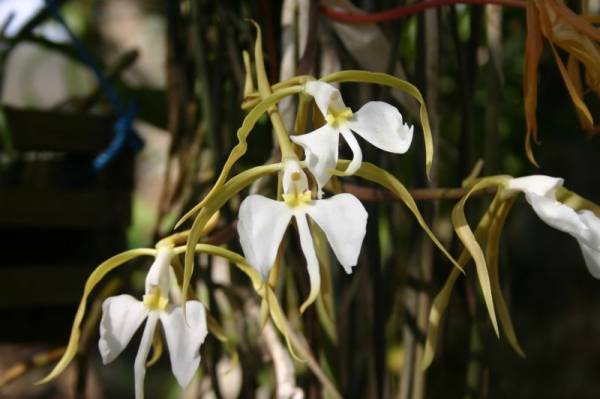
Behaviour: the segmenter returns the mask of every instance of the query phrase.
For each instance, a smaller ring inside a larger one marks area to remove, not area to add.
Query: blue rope
[[[135,130],[133,123],[139,107],[137,101],[132,101],[126,108],[122,103],[117,93],[98,65],[82,43],[71,30],[62,16],[59,8],[54,0],[45,0],[46,7],[54,18],[62,25],[70,38],[73,46],[81,59],[93,72],[97,79],[99,84],[115,111],[117,118],[113,126],[115,134],[112,141],[104,151],[96,156],[92,164],[94,174],[105,168],[123,149],[127,145],[135,151],[140,150],[143,146],[143,142]]]

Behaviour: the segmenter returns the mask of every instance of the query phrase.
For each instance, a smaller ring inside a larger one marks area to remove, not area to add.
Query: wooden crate
[[[105,169],[95,176],[90,173],[92,159],[109,145],[113,135],[113,118],[88,114],[68,114],[56,112],[4,107],[8,128],[15,148],[19,154],[19,161],[0,174],[0,237],[4,254],[0,261],[0,310],[5,321],[0,329],[0,339],[23,340],[41,339],[39,329],[43,329],[44,340],[55,338],[63,340],[69,329],[76,305],[89,272],[101,261],[126,248],[126,230],[130,222],[133,179],[133,155],[126,149]]]

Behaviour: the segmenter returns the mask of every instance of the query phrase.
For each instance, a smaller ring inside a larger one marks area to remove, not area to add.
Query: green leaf
[[[149,256],[155,256],[157,251],[155,249],[143,248],[129,250],[114,256],[105,261],[96,268],[87,279],[77,312],[76,313],[67,347],[62,357],[48,376],[37,382],[36,384],[46,383],[57,377],[69,364],[76,355],[81,333],[80,328],[86,309],[88,297],[96,285],[111,271],[125,263],[135,258],[146,255]]]

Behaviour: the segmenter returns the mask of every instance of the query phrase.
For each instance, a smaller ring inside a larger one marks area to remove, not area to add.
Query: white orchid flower
[[[251,195],[245,198],[241,204],[239,214],[238,231],[242,248],[248,262],[266,279],[275,260],[280,243],[292,217],[295,219],[299,234],[301,247],[306,259],[310,283],[310,292],[308,298],[301,307],[301,312],[316,299],[320,288],[320,278],[319,265],[307,218],[307,214],[323,230],[338,260],[348,274],[352,273],[352,268],[356,265],[366,230],[367,213],[358,199],[349,194],[339,194],[324,200],[312,200],[306,176],[297,161],[286,161],[282,180],[284,201],[277,201],[258,195]]]
[[[345,172],[349,175],[353,174],[360,168],[362,161],[362,151],[352,132],[356,133],[375,146],[385,151],[396,153],[405,153],[410,146],[413,135],[414,127],[404,123],[402,116],[396,107],[384,102],[376,101],[368,102],[354,114],[344,103],[339,90],[330,84],[318,81],[313,81],[305,83],[305,92],[313,96],[316,103],[327,123],[311,133],[289,137],[297,144],[304,148],[307,166],[318,182],[318,198],[322,197],[322,188],[329,180],[331,176],[331,169],[335,169],[338,158],[338,151],[339,135],[342,135],[353,153],[353,157]]]
[[[180,386],[184,387],[189,384],[200,362],[199,349],[207,334],[207,326],[204,306],[199,301],[187,301],[187,320],[184,320],[182,307],[169,304],[170,270],[170,262],[174,252],[170,247],[159,248],[157,256],[148,273],[145,282],[145,294],[142,302],[128,295],[121,295],[108,298],[103,303],[103,312],[100,328],[99,348],[104,364],[110,363],[122,352],[145,319],[146,321],[134,366],[135,382],[135,399],[143,399],[144,393],[143,387],[147,360],[158,321],[160,320],[163,328],[173,372]]]
[[[510,180],[506,188],[510,190],[524,192],[527,201],[536,213],[545,223],[558,230],[568,233],[576,239],[582,251],[587,268],[594,277],[600,279],[600,220],[591,210],[584,210],[576,211],[567,205],[558,201],[556,197],[557,189],[563,186],[564,179],[541,175],[533,175]]]

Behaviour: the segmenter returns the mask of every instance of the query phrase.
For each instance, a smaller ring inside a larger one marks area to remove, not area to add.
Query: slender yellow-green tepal
[[[292,86],[274,93],[257,104],[246,116],[237,132],[238,142],[229,155],[217,180],[208,194],[197,204],[191,209],[175,224],[175,230],[183,223],[205,206],[215,196],[216,192],[226,181],[233,166],[247,151],[247,139],[256,123],[260,118],[270,107],[286,97],[302,92],[303,86]]]
[[[427,369],[433,360],[437,346],[438,338],[442,320],[445,312],[449,303],[450,298],[453,291],[454,285],[460,274],[459,269],[455,268],[451,271],[442,289],[434,298],[430,312],[423,359],[422,364],[423,369]],[[486,241],[488,237],[490,225],[498,210],[498,206],[500,202],[500,197],[496,195],[487,210],[481,218],[474,234],[477,241]],[[464,249],[458,259],[458,263],[464,268],[472,258],[470,252]]]
[[[461,266],[450,254],[427,225],[418,208],[416,203],[404,185],[390,173],[385,170],[374,165],[368,162],[362,162],[360,169],[354,174],[358,176],[370,181],[374,182],[387,189],[401,199],[415,217],[420,226],[430,238],[438,248],[457,269],[462,272],[463,270]],[[339,160],[338,167],[346,168],[349,163],[349,160]]]
[[[454,229],[457,235],[467,250],[471,255],[475,264],[478,278],[485,304],[496,335],[499,336],[499,331],[491,288],[490,279],[486,262],[485,256],[466,219],[464,208],[467,201],[472,193],[491,187],[501,187],[512,177],[508,176],[495,176],[481,179],[472,187],[454,207],[451,214],[451,218]]]
[[[499,276],[499,257],[500,237],[507,217],[516,199],[516,195],[511,195],[510,197],[502,201],[496,214],[494,219],[490,225],[485,254],[489,271],[491,285],[492,295],[497,312],[501,328],[510,345],[520,357],[525,357],[525,354],[518,341],[506,302],[500,285]]]
[[[112,257],[100,264],[91,274],[87,279],[81,299],[74,319],[68,344],[66,349],[62,357],[51,372],[47,376],[36,384],[46,383],[57,377],[66,368],[76,355],[78,348],[81,332],[80,328],[86,311],[87,304],[87,300],[92,291],[103,278],[111,271],[131,260],[138,257],[145,256],[155,256],[157,252],[156,249],[143,248],[126,251]]]
[[[600,218],[600,206],[593,202],[561,186],[557,188],[556,196],[558,201],[561,202],[575,210],[578,211],[586,209],[592,211],[596,216]]]
[[[320,79],[325,82],[357,82],[377,84],[394,88],[402,91],[410,95],[420,104],[419,115],[424,139],[426,172],[428,179],[430,178],[430,173],[434,155],[432,134],[426,105],[422,95],[417,87],[406,81],[384,73],[355,70],[347,70],[333,73]]]
[[[196,244],[193,251],[224,258],[235,265],[245,274],[250,278],[254,289],[269,305],[268,310],[275,325],[280,332],[284,337],[286,344],[291,355],[299,361],[304,361],[295,352],[283,313],[276,296],[271,289],[262,279],[258,272],[246,262],[245,258],[239,254],[221,247],[208,244]],[[178,247],[174,250],[176,254],[187,253],[188,247]]]

